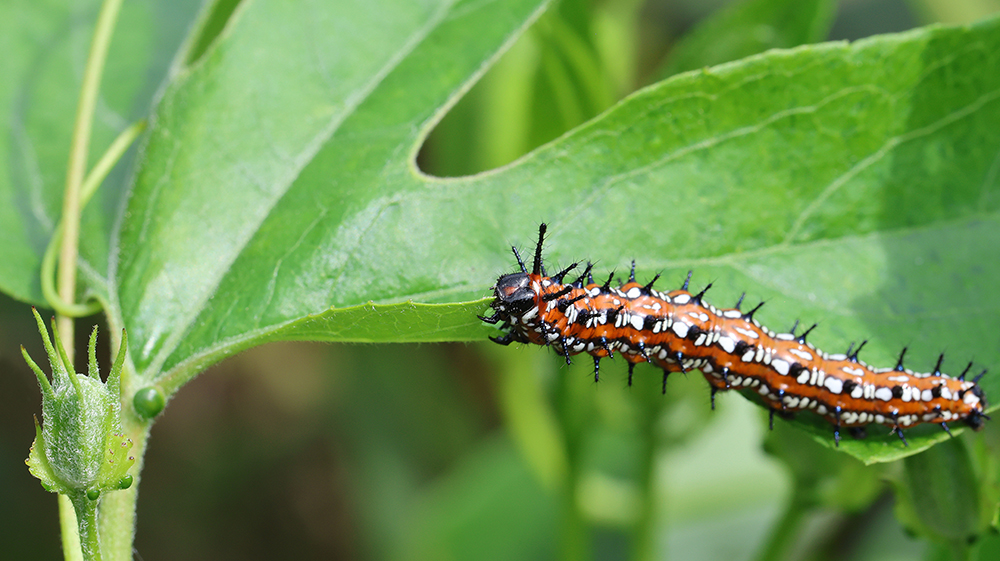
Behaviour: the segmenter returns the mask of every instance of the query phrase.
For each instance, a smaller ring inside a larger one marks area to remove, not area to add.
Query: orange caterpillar
[[[602,286],[593,282],[590,263],[576,281],[564,285],[563,280],[577,265],[572,265],[550,277],[545,274],[541,254],[546,225],[542,223],[539,232],[532,270],[529,274],[516,249],[512,249],[522,272],[500,276],[494,287],[493,315],[479,318],[490,324],[500,324],[506,335],[490,338],[499,344],[530,343],[553,347],[569,364],[571,355],[588,352],[594,359],[595,381],[599,378],[600,360],[618,353],[628,362],[630,386],[635,364],[649,362],[663,369],[663,392],[670,373],[700,370],[711,386],[713,408],[716,391],[745,388],[757,392],[770,409],[772,426],[774,413],[789,414],[803,410],[812,410],[833,424],[835,441],[839,445],[840,429],[847,428],[856,439],[865,437],[864,426],[870,423],[887,425],[906,443],[902,430],[923,423],[937,423],[950,433],[947,422],[961,421],[978,431],[984,425],[986,400],[978,382],[985,370],[969,382],[964,379],[972,363],[957,378],[941,373],[942,355],[932,373],[916,373],[902,366],[905,347],[894,368],[873,368],[857,358],[864,343],[844,354],[826,354],[805,341],[813,326],[801,334],[772,332],[752,317],[761,305],[746,313],[739,309],[742,297],[733,309],[719,309],[702,300],[711,283],[696,295],[688,292],[690,272],[681,289],[663,293],[652,288],[659,275],[645,286],[635,282],[634,261],[628,282],[616,288],[611,286],[613,272]]]

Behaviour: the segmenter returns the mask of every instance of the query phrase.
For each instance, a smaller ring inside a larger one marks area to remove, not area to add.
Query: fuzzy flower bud
[[[53,325],[54,347],[38,311],[34,312],[52,370],[52,383],[22,347],[23,356],[36,375],[42,394],[42,425],[35,419],[36,437],[26,462],[31,473],[40,479],[44,488],[76,498],[84,496],[95,501],[103,492],[127,488],[131,485],[132,476],[127,473],[135,460],[129,454],[133,442],[124,435],[121,422],[121,408],[119,399],[120,377],[126,354],[127,340],[124,331],[119,352],[105,384],[101,380],[96,359],[97,328],[92,333],[88,347],[89,354],[88,375],[77,374],[68,358],[57,331]]]

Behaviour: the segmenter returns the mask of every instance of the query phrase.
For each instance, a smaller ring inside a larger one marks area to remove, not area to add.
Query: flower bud
[[[126,488],[131,484],[131,477],[127,472],[135,460],[129,454],[133,442],[124,435],[121,422],[121,407],[119,397],[120,377],[127,349],[127,340],[124,330],[119,351],[106,383],[101,381],[96,360],[97,327],[93,330],[88,347],[89,354],[88,375],[77,374],[68,358],[57,331],[53,325],[54,347],[38,311],[34,312],[52,370],[52,383],[22,347],[22,354],[38,379],[42,395],[42,425],[35,419],[36,437],[26,462],[31,473],[40,479],[45,489],[75,497],[84,495],[95,501],[102,492]]]

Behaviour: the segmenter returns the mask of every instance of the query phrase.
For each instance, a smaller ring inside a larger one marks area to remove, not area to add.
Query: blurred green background
[[[248,351],[209,370],[180,392],[154,426],[139,499],[137,559],[550,559],[566,554],[566,536],[582,532],[595,559],[617,559],[632,555],[633,532],[645,531],[658,559],[747,561],[779,545],[793,559],[937,559],[943,552],[906,534],[892,513],[892,496],[883,480],[897,475],[898,466],[866,467],[841,455],[833,455],[779,423],[765,454],[766,414],[739,396],[720,396],[716,412],[710,410],[707,386],[697,374],[673,377],[666,397],[660,397],[654,371],[638,368],[636,387],[626,388],[624,366],[605,362],[603,383],[593,384],[588,359],[566,369],[559,358],[535,348],[498,348],[486,342],[474,345],[368,345],[274,344]],[[596,115],[632,91],[679,71],[776,46],[789,47],[807,40],[852,39],[939,22],[970,22],[1000,9],[1000,0],[844,0],[833,13],[813,12],[812,37],[781,35],[781,26],[758,25],[715,52],[694,33],[731,4],[720,0],[562,1],[536,23],[447,115],[419,155],[420,168],[436,176],[465,175],[501,166]],[[43,355],[27,306],[0,296],[0,476],[5,493],[0,512],[0,558],[60,559],[55,497],[43,491],[24,466],[40,401],[36,382],[19,355],[21,343],[35,356]],[[513,413],[522,400],[547,399],[565,432],[566,459],[537,464],[552,436]],[[825,464],[811,480],[800,465],[790,477],[787,444]],[[552,488],[546,469],[571,469],[577,489],[571,494]],[[1000,559],[1000,540],[991,537],[982,544],[980,559]],[[774,544],[776,529],[794,523],[791,544]],[[95,317],[79,322],[77,348],[82,349]],[[636,522],[653,511],[651,528]],[[814,497],[799,506],[805,485]],[[483,296],[494,278],[483,278]]]

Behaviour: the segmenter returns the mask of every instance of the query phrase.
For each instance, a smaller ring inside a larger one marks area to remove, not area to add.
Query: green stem
[[[809,509],[803,490],[796,486],[781,518],[769,535],[768,541],[759,551],[755,561],[778,561],[788,558],[789,551],[795,543],[805,519],[805,515]]]
[[[73,303],[75,299],[81,204],[81,190],[86,168],[95,110],[102,75],[112,34],[123,0],[105,0],[100,10],[83,76],[79,101],[71,141],[61,219],[63,230],[58,276],[58,294],[64,302]],[[60,316],[58,320],[60,332],[71,342],[74,338],[72,317]]]
[[[557,403],[558,418],[564,438],[567,461],[561,500],[560,557],[567,561],[585,561],[593,559],[591,532],[589,524],[581,511],[577,495],[579,487],[581,446],[588,426],[585,404],[590,397],[574,390],[574,377],[561,372]]]
[[[101,561],[102,557],[99,536],[98,536],[97,513],[98,501],[88,499],[85,492],[76,494],[72,499],[77,520],[83,559],[87,561]]]
[[[637,476],[642,488],[641,511],[633,529],[631,559],[635,561],[651,561],[657,558],[657,503],[661,498],[658,492],[655,464],[657,446],[656,437],[656,422],[659,416],[659,407],[646,400],[642,400],[636,405],[641,408],[642,420],[641,434],[642,443],[640,472]]]
[[[593,557],[590,547],[589,528],[579,509],[576,493],[578,479],[575,473],[575,468],[570,468],[571,473],[567,480],[563,495],[563,507],[561,521],[561,558],[565,561],[576,561],[592,559]]]
[[[70,147],[61,220],[63,225],[62,241],[59,266],[58,293],[64,301],[71,303],[75,300],[81,200],[81,189],[86,167],[94,113],[102,74],[113,29],[123,0],[105,0],[99,14],[85,68]],[[65,547],[73,544],[73,540],[64,534],[72,528],[68,519],[73,510],[60,507],[60,513],[65,559],[79,559],[80,547]],[[67,341],[74,341],[74,327],[72,318],[61,314],[57,318],[59,331]],[[88,526],[96,533],[97,527],[95,523]],[[85,552],[89,546],[84,542],[82,547]],[[80,521],[79,527],[83,528],[84,521]],[[60,498],[61,505],[65,502]]]
[[[56,259],[63,240],[64,226],[61,220],[57,226],[43,257],[41,271],[41,281],[43,294],[47,301],[59,315],[70,317],[81,317],[97,313],[102,307],[99,302],[94,301],[83,304],[74,304],[63,299],[55,286],[55,273]],[[122,131],[87,176],[80,189],[80,209],[84,208],[95,193],[111,170],[145,128],[145,121],[139,121]]]
[[[77,518],[74,505],[70,498],[66,495],[58,494],[58,502],[63,551],[66,561],[83,561]]]

